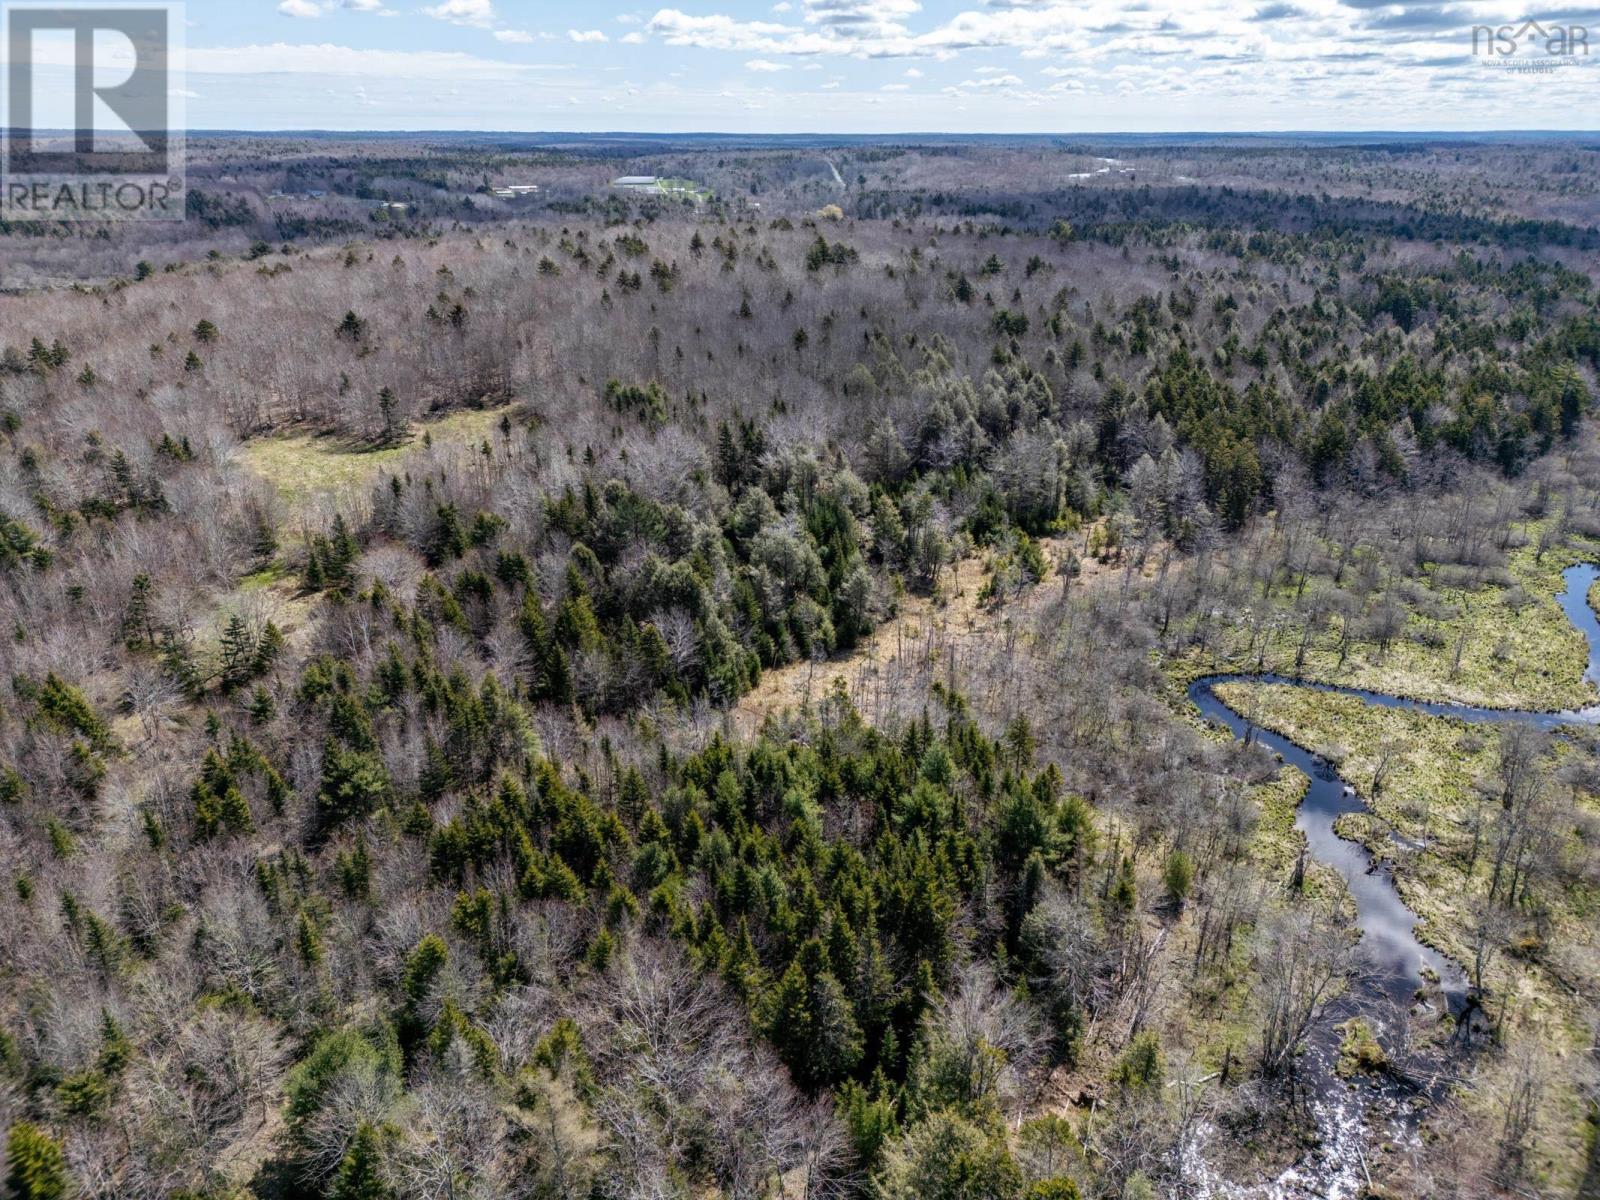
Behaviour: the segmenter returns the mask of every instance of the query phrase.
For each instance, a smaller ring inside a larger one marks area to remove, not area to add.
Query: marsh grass
[[[1491,707],[1557,711],[1600,701],[1600,693],[1583,678],[1588,659],[1585,638],[1567,619],[1555,597],[1563,590],[1562,570],[1579,562],[1600,560],[1600,545],[1582,539],[1538,553],[1539,523],[1518,527],[1518,545],[1508,551],[1504,570],[1477,587],[1463,587],[1435,563],[1423,566],[1419,578],[1385,592],[1404,605],[1405,619],[1401,632],[1386,646],[1356,633],[1362,616],[1335,618],[1311,641],[1298,675],[1302,678],[1411,697]],[[1225,615],[1208,654],[1186,649],[1168,671],[1179,681],[1219,672],[1294,674],[1302,627],[1293,611],[1300,584],[1281,581],[1254,601],[1268,608],[1265,614],[1246,609]],[[1326,577],[1312,577],[1304,592],[1331,584]],[[1341,654],[1347,620],[1352,634]]]

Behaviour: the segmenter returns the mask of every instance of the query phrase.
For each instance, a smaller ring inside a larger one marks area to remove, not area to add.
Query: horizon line
[[[834,130],[774,131],[744,131],[708,129],[655,130],[619,129],[586,130],[560,129],[441,128],[349,129],[286,126],[269,128],[219,127],[161,131],[170,136],[177,132],[186,137],[300,135],[397,137],[402,136],[621,137],[644,138],[834,138],[886,140],[927,137],[1034,139],[1131,137],[1336,137],[1377,136],[1403,138],[1452,137],[1542,137],[1565,138],[1600,137],[1600,128],[1548,128],[1396,129],[1392,128],[1302,129],[1213,129],[1004,131],[914,130],[875,132],[851,132]],[[0,127],[0,136],[67,136],[89,131],[65,127]],[[91,132],[104,137],[139,136],[138,131],[96,129]]]

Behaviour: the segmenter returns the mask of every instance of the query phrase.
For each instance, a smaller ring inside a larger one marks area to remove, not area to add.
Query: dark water
[[[1389,994],[1404,999],[1423,985],[1423,967],[1447,982],[1446,991],[1461,991],[1465,982],[1458,969],[1415,938],[1416,917],[1402,901],[1386,870],[1374,866],[1373,858],[1363,846],[1336,835],[1333,827],[1339,816],[1366,811],[1368,806],[1337,774],[1330,763],[1279,734],[1258,727],[1229,708],[1213,691],[1215,684],[1238,681],[1292,684],[1292,680],[1270,676],[1215,676],[1195,682],[1188,693],[1204,716],[1226,725],[1236,737],[1259,743],[1307,776],[1311,783],[1297,814],[1296,827],[1305,833],[1311,858],[1340,872],[1354,900],[1364,948],[1376,979]]]
[[[1564,571],[1566,588],[1557,598],[1568,619],[1586,638],[1588,645],[1588,661],[1584,679],[1600,686],[1600,619],[1587,600],[1588,592],[1596,580],[1600,578],[1600,564],[1583,564]],[[1593,706],[1583,711],[1585,715],[1594,713],[1597,709]]]

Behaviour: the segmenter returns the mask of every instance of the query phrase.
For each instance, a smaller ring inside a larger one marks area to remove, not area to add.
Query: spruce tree
[[[380,1154],[378,1134],[371,1124],[363,1122],[358,1126],[349,1148],[334,1177],[328,1193],[330,1200],[386,1200],[391,1194],[382,1179],[379,1162]]]
[[[241,616],[234,614],[226,623],[221,639],[222,666],[221,679],[224,690],[230,690],[244,681],[252,670],[257,650],[256,640]]]
[[[69,1182],[61,1144],[31,1122],[19,1121],[11,1127],[7,1140],[6,1200],[62,1200],[69,1194]]]

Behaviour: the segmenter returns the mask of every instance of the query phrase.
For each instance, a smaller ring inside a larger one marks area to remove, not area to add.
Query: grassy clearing
[[[251,440],[240,451],[246,468],[273,485],[289,508],[300,514],[324,499],[340,502],[364,495],[384,470],[392,470],[430,446],[472,446],[496,437],[499,424],[507,409],[461,410],[414,428],[410,441],[393,447],[375,448],[352,444],[331,435],[302,432]]]

